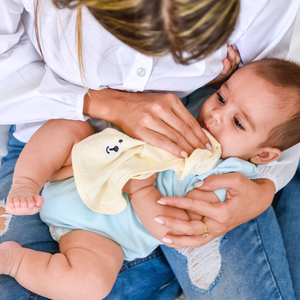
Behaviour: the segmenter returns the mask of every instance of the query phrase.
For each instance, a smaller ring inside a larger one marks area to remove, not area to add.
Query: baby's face
[[[267,140],[270,131],[278,122],[280,116],[273,102],[278,101],[270,91],[270,84],[256,75],[251,67],[243,67],[232,75],[230,79],[214,94],[204,103],[198,117],[198,121],[202,127],[210,132],[219,142],[222,148],[222,158],[237,157],[248,160],[259,152],[261,144]]]

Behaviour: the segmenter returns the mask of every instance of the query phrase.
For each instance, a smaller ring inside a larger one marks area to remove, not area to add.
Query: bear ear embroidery
[[[105,146],[105,152],[107,157],[110,158],[114,158],[118,157],[121,153],[121,149],[120,148],[119,143],[121,143],[124,141],[121,139],[120,138],[118,142],[112,141],[106,143]]]

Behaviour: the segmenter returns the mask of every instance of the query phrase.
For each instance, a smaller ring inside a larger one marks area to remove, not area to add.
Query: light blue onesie
[[[128,196],[124,193],[123,195],[127,202],[127,206],[125,210],[120,213],[113,215],[106,215],[95,212],[89,209],[82,201],[76,189],[74,178],[46,185],[42,194],[45,200],[40,213],[41,218],[50,228],[51,233],[54,239],[59,240],[62,235],[72,230],[81,229],[91,231],[102,235],[113,240],[120,245],[124,253],[124,260],[130,260],[145,257],[153,251],[156,247],[162,243],[151,235],[142,224],[131,206]],[[234,172],[238,172],[249,178],[254,177],[257,173],[256,166],[251,163],[235,158],[229,158],[224,161],[220,160],[216,167],[207,173],[200,175],[190,175],[181,181],[178,180],[175,172],[169,170],[159,173],[154,185],[163,196],[170,196],[183,197],[189,192],[194,189],[194,183],[207,177],[214,174],[224,174]],[[226,196],[226,190],[218,190],[214,192],[219,197],[220,201],[224,201]]]

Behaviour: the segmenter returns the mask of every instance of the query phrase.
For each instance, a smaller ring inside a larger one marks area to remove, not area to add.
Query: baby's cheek
[[[222,141],[222,140],[218,142],[221,144],[221,149],[222,153],[221,156],[224,160],[225,159],[229,157],[237,156],[239,152],[238,146],[236,145],[232,142]]]

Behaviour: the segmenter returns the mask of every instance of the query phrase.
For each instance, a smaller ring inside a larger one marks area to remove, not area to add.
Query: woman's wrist
[[[263,200],[263,203],[262,203],[265,207],[266,210],[272,203],[274,195],[276,191],[276,188],[274,182],[269,179],[261,178],[262,179],[257,179],[253,180],[259,187],[261,191],[261,195],[263,195],[265,196],[260,198]],[[261,203],[261,200],[260,201]]]
[[[123,103],[116,100],[122,100],[126,93],[111,89],[107,89],[97,90],[91,90],[84,96],[83,113],[85,115],[94,118],[103,119],[110,122],[115,124],[117,117],[122,109],[118,107]]]

